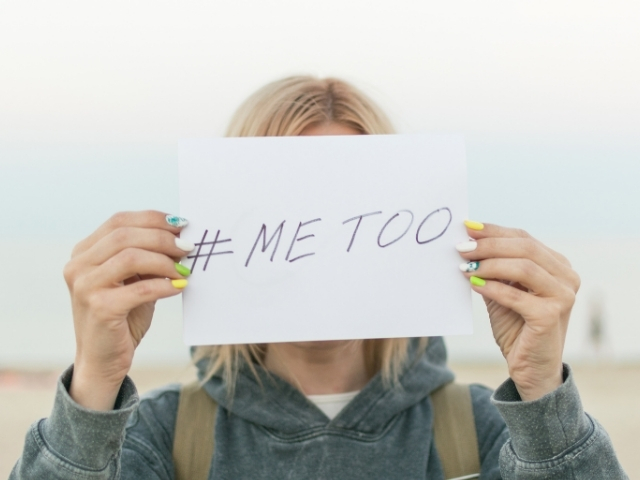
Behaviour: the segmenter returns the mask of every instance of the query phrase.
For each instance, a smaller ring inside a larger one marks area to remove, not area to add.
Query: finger
[[[153,275],[137,275],[138,279],[142,280],[146,280],[156,278],[166,278],[164,277],[160,277]]]
[[[523,286],[525,291],[529,291],[536,295],[544,297],[556,297],[565,287],[560,282],[545,270],[531,260],[519,258],[500,258],[496,259],[489,259],[478,262],[472,262],[461,264],[460,268],[468,278],[475,276],[487,280],[498,280],[505,284],[505,281],[513,283],[512,287],[519,289]]]
[[[142,278],[140,275],[137,274],[132,277],[126,279],[122,282],[124,285],[128,285],[139,281],[143,279]]]
[[[513,238],[535,239],[529,233],[521,229],[504,227],[497,225],[488,223],[484,223],[467,220],[464,222],[468,234],[472,239],[477,240],[483,238],[496,237]],[[550,254],[556,258],[560,262],[568,266],[571,266],[567,258],[555,251],[540,242],[543,247],[548,250]]]
[[[187,280],[181,280],[177,281],[163,278],[155,278],[157,279],[142,280],[107,292],[107,298],[111,305],[117,305],[125,313],[143,304],[165,298],[177,295],[183,291],[187,284]]]
[[[194,244],[176,237],[172,232],[163,229],[134,227],[121,227],[110,232],[78,257],[78,261],[88,265],[100,265],[116,254],[127,248],[136,248],[164,254],[172,258],[178,258],[182,257],[195,248]]]
[[[532,238],[504,237],[489,237],[465,242],[456,246],[463,258],[470,261],[481,260],[491,258],[525,258],[533,261],[553,275],[565,278],[569,278],[571,269],[562,263],[537,241]]]
[[[530,318],[537,312],[541,311],[542,304],[550,300],[541,298],[501,282],[493,280],[486,280],[479,278],[477,282],[472,281],[471,286],[473,290],[482,295],[485,300],[493,301],[500,305],[517,313],[525,319]]]
[[[146,210],[148,211],[120,212],[115,214],[88,237],[76,245],[72,254],[72,258],[82,253],[87,250],[101,239],[114,230],[118,228],[127,227],[154,228],[165,230],[177,235],[187,223],[186,219],[173,215],[169,215],[160,211]]]
[[[126,280],[137,275],[141,277],[148,275],[163,278],[182,279],[189,273],[187,268],[176,263],[165,255],[134,248],[127,248],[114,256],[101,265],[93,269],[82,278],[82,287],[91,290],[121,285]]]
[[[464,223],[470,237],[476,239],[492,237],[519,238],[532,238],[530,234],[523,230],[514,228],[504,227],[495,224],[475,222],[475,221],[466,220]]]
[[[528,327],[540,333],[554,329],[559,329],[560,333],[565,334],[568,326],[569,312],[573,304],[560,301],[555,301],[548,298],[542,298],[497,281],[488,280],[480,283],[471,282],[472,289],[482,295],[487,305],[499,305],[520,315]],[[492,328],[498,325],[494,322],[501,323],[501,320],[492,319]]]

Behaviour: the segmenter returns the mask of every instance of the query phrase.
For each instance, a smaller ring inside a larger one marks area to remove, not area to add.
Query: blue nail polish
[[[188,220],[182,217],[177,216],[173,215],[166,215],[165,219],[168,224],[174,227],[178,227],[178,228],[186,226],[188,224]]]

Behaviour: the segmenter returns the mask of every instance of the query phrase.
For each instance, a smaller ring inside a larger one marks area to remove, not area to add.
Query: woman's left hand
[[[570,315],[581,280],[566,258],[546,246],[521,230],[466,221],[467,231],[472,240],[455,246],[468,263],[461,265],[461,269],[471,281],[473,290],[483,295],[489,313],[493,334],[508,364],[510,374],[523,401],[534,400],[554,390],[562,384],[562,354]]]

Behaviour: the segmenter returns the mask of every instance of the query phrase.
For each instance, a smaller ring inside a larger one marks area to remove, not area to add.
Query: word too
[[[420,222],[415,232],[415,242],[421,245],[429,243],[444,235],[452,222],[452,214],[448,206],[433,211],[424,217]],[[377,245],[381,248],[386,248],[394,244],[407,235],[414,223],[415,216],[411,210],[399,210],[390,217],[381,228],[377,237]],[[233,250],[215,250],[222,248],[223,244],[232,242],[232,238],[221,238],[221,230],[217,230],[213,240],[208,241],[209,230],[205,230],[200,242],[194,244],[198,250],[192,255],[186,257],[193,260],[190,272],[194,271],[199,259],[204,259],[202,270],[205,272],[212,256],[234,254]],[[244,266],[248,267],[257,250],[261,253],[265,253],[273,245],[269,260],[273,262],[281,241],[286,220],[283,220],[275,229],[272,234],[268,235],[268,228],[266,224],[262,224],[251,249],[248,253]],[[291,240],[284,260],[291,263],[306,257],[313,256],[315,252],[298,253],[294,254],[294,250],[298,243],[314,237],[313,233],[302,234],[302,230],[315,223],[322,222],[322,218],[316,218],[303,222],[299,222],[296,230]],[[381,215],[383,211],[375,211],[352,217],[342,222],[343,225],[353,225],[353,231],[346,249],[347,253],[351,252],[363,219],[377,215]],[[430,220],[438,215],[443,215],[447,217],[445,226],[437,233],[424,238],[423,230]],[[391,238],[385,234],[390,224],[404,221],[408,224],[402,233]],[[204,247],[209,247],[208,252],[203,252]]]

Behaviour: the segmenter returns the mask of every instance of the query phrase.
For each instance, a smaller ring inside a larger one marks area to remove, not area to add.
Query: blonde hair
[[[241,105],[233,116],[225,136],[235,137],[276,136],[299,136],[305,128],[314,125],[333,122],[351,127],[363,134],[390,134],[394,131],[388,118],[376,104],[360,91],[344,81],[332,78],[320,79],[309,76],[294,76],[267,84],[252,95]]]
[[[394,131],[388,118],[374,102],[350,84],[334,78],[319,79],[311,76],[293,76],[267,84],[252,95],[240,106],[233,116],[225,136],[234,137],[279,136],[298,136],[308,127],[328,123],[335,123],[350,127],[363,134],[390,134]],[[194,356],[195,363],[206,358],[209,362],[203,382],[220,372],[228,385],[228,392],[232,397],[240,365],[245,362],[259,381],[255,363],[263,367],[267,344],[248,344],[244,345],[217,345],[197,347]],[[362,340],[366,366],[371,377],[379,371],[386,386],[396,384],[407,360],[410,340],[406,338]],[[423,337],[418,344],[422,350],[426,347],[427,339]]]

